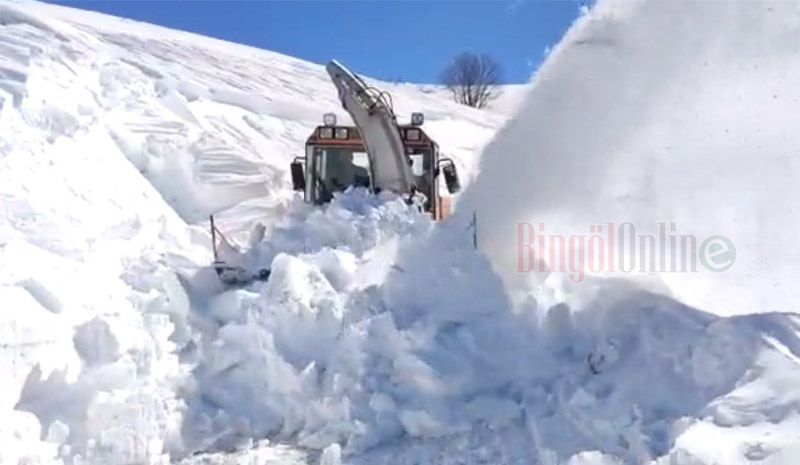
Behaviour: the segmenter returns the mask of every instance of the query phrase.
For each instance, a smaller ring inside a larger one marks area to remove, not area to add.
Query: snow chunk
[[[47,429],[47,441],[52,442],[58,444],[65,444],[68,438],[69,434],[69,427],[65,424],[58,420],[55,420]]]
[[[61,313],[63,305],[59,298],[54,295],[45,285],[38,280],[33,278],[28,278],[19,284],[25,289],[44,307],[53,313]]]
[[[337,292],[341,292],[346,291],[353,282],[357,267],[355,254],[333,249],[326,248],[311,257],[312,261],[326,277],[329,282]]]
[[[90,321],[78,327],[74,337],[74,342],[77,352],[88,366],[97,366],[112,363],[120,357],[120,349],[119,344],[115,336],[106,322],[100,318],[96,317]]]

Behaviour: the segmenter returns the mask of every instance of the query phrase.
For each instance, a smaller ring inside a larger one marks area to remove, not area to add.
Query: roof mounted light
[[[338,139],[348,139],[349,134],[348,132],[348,128],[344,127],[337,127],[339,128],[335,128],[335,138]]]
[[[411,116],[411,124],[415,126],[421,126],[424,122],[424,114],[420,112],[413,112]]]
[[[335,126],[337,121],[336,114],[334,113],[325,113],[323,116],[323,121],[325,126]]]

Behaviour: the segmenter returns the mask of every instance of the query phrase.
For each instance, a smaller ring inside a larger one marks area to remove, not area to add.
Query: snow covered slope
[[[192,273],[211,260],[205,222],[209,213],[222,211],[220,226],[233,233],[245,231],[257,220],[268,225],[294,202],[287,175],[289,159],[301,153],[304,140],[326,111],[340,111],[335,92],[321,66],[264,51],[102,15],[33,2],[0,1],[0,297],[1,363],[4,381],[0,389],[0,463],[16,463],[17,454],[80,457],[92,464],[154,460],[180,447],[181,401],[175,397],[186,373],[177,356],[193,339],[192,308],[174,270]],[[394,93],[398,116],[406,119],[412,111],[426,111],[428,128],[468,174],[475,154],[507,116],[470,110],[410,86],[381,85]]]
[[[339,104],[335,90],[322,66],[265,51],[131,21],[51,5],[13,2],[4,2],[8,39],[4,70],[8,104],[24,85],[31,92],[31,79],[47,82],[60,81],[57,91],[68,94],[70,108],[58,107],[51,139],[61,133],[70,134],[80,126],[74,116],[87,113],[106,128],[118,148],[159,191],[183,219],[192,222],[206,219],[209,213],[220,211],[246,200],[286,196],[289,181],[286,168],[293,157],[303,154],[303,143],[326,111],[336,112],[342,122],[349,119]],[[423,93],[416,86],[376,83],[393,94],[399,119],[408,119],[412,111],[425,111],[428,131],[470,172],[471,154],[489,138],[506,117],[499,114],[472,110],[449,101],[443,93],[428,89]],[[55,62],[41,73],[38,62],[48,58]],[[42,13],[44,20],[25,18],[28,13]],[[13,34],[13,29],[33,30]]]
[[[508,102],[498,103],[499,112],[478,112],[454,105],[435,90],[389,84],[401,118],[421,108],[444,149],[456,158],[470,185],[456,219],[436,224],[391,196],[376,198],[354,189],[322,209],[303,205],[288,190],[287,164],[322,113],[338,106],[321,67],[271,53],[105,16],[36,3],[0,2],[0,129],[0,336],[0,364],[5,381],[0,389],[0,463],[155,463],[408,464],[635,464],[792,463],[799,451],[800,319],[794,314],[764,313],[724,318],[623,281],[587,280],[582,288],[536,293],[538,300],[515,299],[520,289],[502,266],[509,246],[503,222],[529,219],[547,199],[569,216],[587,197],[555,196],[561,179],[589,192],[598,184],[571,175],[603,173],[601,161],[578,171],[580,135],[542,121],[580,123],[599,94],[574,92],[593,64],[611,69],[632,94],[600,106],[609,111],[585,123],[603,130],[586,134],[593,150],[608,150],[623,123],[635,129],[644,109],[634,97],[648,89],[662,102],[672,97],[635,84],[661,76],[644,66],[658,61],[653,53],[636,53],[663,30],[684,24],[687,50],[724,50],[729,36],[693,35],[695,16],[713,12],[700,3],[630,3],[607,0],[577,24],[550,58],[513,122],[491,143],[479,168],[477,153],[513,111]],[[266,238],[248,255],[273,270],[270,281],[238,289],[221,290],[202,264],[209,262],[208,234],[194,223],[223,208],[223,221],[245,232],[254,220],[270,223]],[[750,3],[722,2],[713,6],[722,24],[754,21],[753,31],[794,29],[790,3],[775,3],[776,28]],[[473,250],[469,221],[472,206],[479,209],[481,243],[489,257]],[[562,163],[528,155],[533,149],[563,156]],[[707,77],[699,66],[685,69],[689,82]]]

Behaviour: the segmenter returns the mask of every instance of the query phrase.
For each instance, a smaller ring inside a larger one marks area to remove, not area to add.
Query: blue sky
[[[54,0],[50,2],[129,18],[254,46],[319,63],[335,58],[357,72],[376,78],[428,83],[436,82],[441,69],[451,57],[463,50],[488,53],[502,64],[506,82],[517,83],[526,81],[544,57],[544,48],[554,45],[577,16],[582,0],[322,0],[181,1],[127,0],[64,1]]]

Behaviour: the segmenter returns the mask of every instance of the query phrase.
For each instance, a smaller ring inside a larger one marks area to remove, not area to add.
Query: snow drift
[[[800,220],[795,200],[800,194],[798,152],[800,137],[794,126],[800,115],[800,48],[800,7],[793,2],[609,1],[598,3],[571,29],[536,75],[533,86],[515,119],[505,126],[482,155],[479,177],[462,198],[462,213],[478,212],[482,247],[511,288],[520,293],[548,275],[529,272],[530,266],[518,261],[518,239],[528,244],[529,236],[518,237],[518,222],[544,226],[544,234],[593,236],[595,224],[607,228],[601,235],[608,243],[608,222],[616,229],[627,221],[634,225],[636,235],[651,235],[667,249],[720,259],[720,266],[696,262],[696,272],[673,272],[670,264],[634,268],[649,287],[715,313],[730,314],[773,310],[796,311],[798,291],[793,282],[800,252],[795,236]],[[609,269],[609,253],[605,265],[594,264],[598,273],[627,278],[635,274]],[[693,236],[697,247],[676,245],[670,246],[669,236]],[[550,269],[566,282],[571,269],[550,261]],[[706,239],[718,235],[728,242],[707,243],[708,251],[699,250]],[[632,258],[641,264],[650,257],[637,250]],[[548,251],[536,249],[538,257],[548,261]],[[619,249],[639,245],[619,240]],[[580,264],[589,273],[588,258]],[[660,235],[660,222],[668,234]]]

